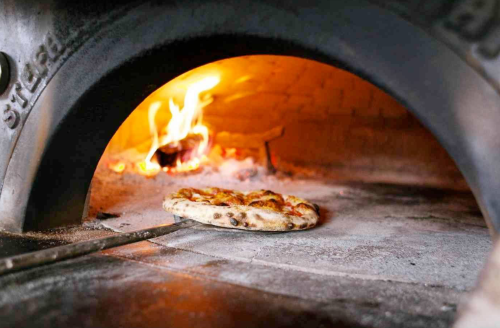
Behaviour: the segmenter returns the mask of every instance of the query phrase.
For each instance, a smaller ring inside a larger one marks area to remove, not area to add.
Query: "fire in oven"
[[[26,4],[9,1],[0,4],[0,104],[3,117],[0,132],[0,327],[167,327],[493,327],[500,321],[498,232],[500,228],[500,142],[500,96],[493,64],[497,54],[491,13],[496,1],[400,3],[361,0],[348,3],[342,1],[286,2],[132,2],[71,4],[57,1]]]

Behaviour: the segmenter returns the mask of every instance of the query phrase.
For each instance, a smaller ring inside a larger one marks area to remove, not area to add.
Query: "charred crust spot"
[[[230,218],[234,217],[234,213],[230,212],[226,213],[226,217],[227,216]]]
[[[303,229],[307,228],[308,224],[307,226],[307,223],[304,223],[300,225],[300,228]]]
[[[318,205],[314,203],[313,202],[313,206],[315,210],[318,215],[320,214],[320,209],[319,205]]]
[[[229,204],[223,202],[216,205],[220,206],[229,206]]]
[[[291,230],[294,228],[294,224],[292,223],[288,223],[287,226],[288,229]]]
[[[248,227],[249,226],[248,222],[244,222],[243,225],[244,227]]]
[[[222,215],[219,213],[214,213],[213,216],[214,219],[218,219],[221,218]]]
[[[239,212],[239,216],[241,219],[245,219],[247,216],[247,214],[245,212],[241,212],[240,214]]]
[[[237,226],[239,223],[239,221],[233,218],[232,219],[231,217],[230,222],[233,226]]]

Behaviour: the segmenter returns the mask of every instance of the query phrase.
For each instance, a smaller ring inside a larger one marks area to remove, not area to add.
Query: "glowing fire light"
[[[164,167],[163,171],[175,173],[180,172],[185,172],[197,169],[200,165],[202,158],[208,147],[209,135],[209,131],[207,127],[203,125],[203,109],[214,100],[210,97],[206,97],[201,101],[200,94],[205,91],[212,89],[220,82],[220,78],[215,76],[209,76],[191,84],[187,89],[184,100],[184,105],[182,109],[175,103],[171,97],[169,100],[169,109],[172,116],[168,124],[161,132],[160,137],[155,122],[155,118],[163,103],[158,101],[151,104],[148,111],[148,115],[149,125],[152,143],[149,153],[143,162],[138,163],[138,168],[140,173],[147,176],[152,176],[157,174],[162,168],[157,162],[153,161],[154,155],[159,148],[166,145],[174,147],[178,146],[180,141],[184,139],[189,135],[197,135],[201,136],[201,140],[191,154],[189,159],[184,161],[177,157],[175,167]]]
[[[125,163],[121,162],[117,162],[113,163],[109,163],[108,166],[111,170],[117,173],[121,173],[125,170],[126,166]]]

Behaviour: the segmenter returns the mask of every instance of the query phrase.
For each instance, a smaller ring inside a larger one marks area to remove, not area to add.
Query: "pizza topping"
[[[302,217],[303,214],[302,213],[295,210],[296,209],[292,209],[286,213],[289,215],[290,215]]]
[[[273,199],[268,199],[270,200],[263,200],[255,201],[247,205],[254,207],[276,211],[281,211],[282,206],[277,200]]]
[[[210,201],[212,205],[226,206],[231,205],[244,205],[244,201],[242,196],[238,195],[218,194],[217,194],[213,200],[208,200]]]
[[[288,196],[287,200],[292,206],[296,206],[295,205],[300,203],[304,201],[303,200],[295,196],[289,195],[291,196]]]
[[[192,198],[192,189],[190,188],[181,188],[177,193],[178,198],[188,198],[188,199]]]
[[[210,188],[204,189],[207,194],[210,195],[221,195],[223,194],[228,195],[232,195],[237,194],[241,195],[241,193],[240,192],[227,189],[212,187]]]
[[[260,198],[261,194],[262,196],[262,191],[258,190],[260,191],[255,191],[251,192],[246,195],[246,199],[247,203],[252,201],[252,200]]]
[[[284,231],[308,229],[315,226],[319,216],[319,206],[294,196],[278,194],[269,190],[261,190],[249,192],[241,192],[218,188],[197,189],[193,188],[184,188],[165,198],[164,207],[167,211],[178,212],[185,216],[190,216],[185,213],[192,213],[192,218],[203,222],[221,226],[254,229],[261,229],[275,231],[279,230]]]
[[[282,204],[284,203],[283,197],[281,195],[268,190],[258,190],[260,191],[255,191],[250,193],[246,195],[246,204],[248,205],[254,201],[257,200],[274,200],[279,203]]]
[[[286,203],[282,195],[268,190],[260,190],[251,192],[247,194],[235,191],[215,187],[203,189],[187,188],[183,188],[178,191],[174,198],[184,198],[199,203],[220,206],[245,205],[249,206],[297,216],[301,216],[311,210],[319,213],[317,205],[308,204],[304,203],[302,199],[294,196],[288,196]]]

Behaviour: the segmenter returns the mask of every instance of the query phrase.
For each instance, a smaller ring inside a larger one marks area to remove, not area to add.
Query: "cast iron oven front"
[[[9,61],[2,66],[2,76],[10,71],[7,89],[0,97],[3,117],[0,127],[0,227],[14,232],[80,223],[87,192],[98,161],[112,135],[129,114],[148,94],[174,77],[198,66],[220,59],[249,54],[274,54],[304,57],[345,68],[372,82],[395,97],[410,110],[430,129],[456,162],[473,191],[492,231],[500,231],[500,112],[499,81],[494,69],[500,47],[495,37],[496,1],[483,1],[480,6],[473,6],[467,1],[310,1],[229,1],[135,2],[128,1],[72,3],[55,0],[46,2],[8,0],[0,3],[0,49]]]

